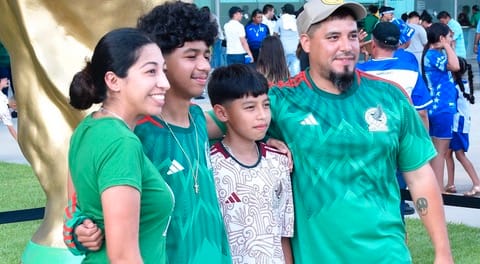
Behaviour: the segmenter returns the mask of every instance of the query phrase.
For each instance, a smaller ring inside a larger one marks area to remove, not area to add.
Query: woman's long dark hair
[[[260,49],[258,58],[256,63],[256,67],[257,71],[263,74],[267,79],[271,83],[275,83],[279,81],[285,80],[289,77],[289,73],[288,68],[284,54],[284,50],[281,42],[279,38],[275,36],[267,36],[263,41]]]

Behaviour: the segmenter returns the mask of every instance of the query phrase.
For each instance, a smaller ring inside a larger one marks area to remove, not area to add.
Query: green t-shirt
[[[477,12],[471,16],[470,23],[473,26],[471,27],[476,27],[478,22],[480,18],[480,12]]]
[[[196,105],[191,105],[189,111],[195,125],[191,124],[187,129],[169,124],[178,142],[175,139],[166,124],[160,119],[154,116],[148,116],[138,122],[135,131],[143,145],[144,151],[172,189],[175,195],[176,203],[167,237],[167,253],[169,263],[181,264],[202,263],[231,263],[231,259],[228,242],[216,194],[209,156],[208,140],[205,116],[202,109]],[[197,167],[198,165],[198,174],[199,194],[195,193],[194,189]],[[190,162],[186,159],[187,154]]]
[[[0,42],[0,67],[10,67],[10,57],[8,52],[4,45]]]
[[[365,18],[363,27],[366,33],[368,33],[367,37],[364,40],[366,41],[371,40],[371,35],[373,30],[375,26],[378,22],[378,17],[372,14],[368,14]]]
[[[295,263],[410,263],[411,259],[405,240],[404,225],[399,211],[400,195],[395,173],[397,166],[402,172],[418,169],[437,154],[417,113],[400,90],[391,84],[363,74],[357,71],[352,86],[349,91],[339,95],[329,94],[316,87],[308,74],[303,72],[288,83],[281,83],[269,90],[271,105],[272,121],[269,131],[271,136],[284,141],[290,148],[294,161],[294,170],[292,176],[292,182],[295,205],[295,235],[291,242]]]
[[[139,237],[140,250],[145,263],[166,263],[166,235],[173,207],[174,200],[173,193],[153,165],[145,155],[139,140],[120,119],[112,118],[104,118],[96,119],[89,115],[76,128],[71,139],[68,159],[72,179],[76,189],[79,207],[104,231],[104,219],[102,211],[101,195],[103,191],[110,187],[122,185],[130,186],[138,190],[141,194]],[[99,251],[88,252],[83,263],[108,263],[106,248],[107,240]]]

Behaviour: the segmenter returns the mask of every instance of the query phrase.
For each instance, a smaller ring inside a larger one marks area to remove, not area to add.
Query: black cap
[[[379,10],[380,15],[381,14],[386,13],[392,13],[395,9],[391,7],[387,6],[381,6]]]
[[[236,6],[234,6],[230,8],[229,11],[229,17],[232,18],[234,14],[238,12],[242,12],[243,14],[243,10],[240,7]]]
[[[400,30],[398,26],[390,22],[379,22],[375,27],[372,32],[373,37],[377,40],[387,45],[393,45],[391,46],[397,45],[399,44],[400,36]]]

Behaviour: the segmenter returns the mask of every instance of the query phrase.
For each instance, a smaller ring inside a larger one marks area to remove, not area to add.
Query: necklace
[[[107,109],[102,106],[99,110],[100,112],[109,114],[125,123],[125,124],[131,131],[132,129],[128,124],[121,116],[114,112]]]
[[[194,185],[193,185],[195,193],[198,194],[199,192],[198,173],[199,169],[200,151],[199,144],[198,131],[195,123],[189,111],[188,116],[188,117],[190,121],[193,125],[195,133],[196,151],[196,155],[197,159],[196,163],[196,167],[194,167],[189,156],[183,147],[170,126],[163,116],[160,113],[159,117],[163,120],[174,140],[187,160],[194,181]]]

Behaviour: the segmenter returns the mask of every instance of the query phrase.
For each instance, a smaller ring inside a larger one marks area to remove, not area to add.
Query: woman
[[[440,23],[433,23],[427,30],[427,43],[424,50],[422,62],[422,70],[424,79],[429,89],[432,97],[433,103],[428,112],[429,126],[429,132],[438,154],[435,158],[431,160],[431,165],[437,179],[440,190],[444,190],[443,182],[445,161],[445,157],[447,153],[452,135],[453,118],[457,110],[457,92],[451,72],[455,72],[460,69],[458,58],[454,50],[451,46],[452,40],[452,33],[447,25]]]
[[[278,56],[278,54],[283,54],[284,50],[282,44],[280,40],[277,36],[268,36],[263,40],[256,65],[256,70],[265,76],[269,83],[276,83],[287,79],[290,77],[289,72],[286,61],[284,56]]]
[[[145,115],[156,115],[161,114],[165,93],[170,87],[165,75],[165,62],[159,47],[148,37],[136,29],[122,28],[107,33],[96,46],[91,60],[84,69],[75,75],[70,86],[70,104],[77,109],[83,110],[90,108],[95,103],[102,103],[101,108],[86,117],[75,130],[70,141],[69,164],[72,181],[77,193],[79,206],[103,231],[106,237],[106,242],[99,251],[88,252],[83,263],[166,263],[165,238],[173,206],[173,194],[157,170],[144,154],[140,141],[132,131],[138,119]]]

